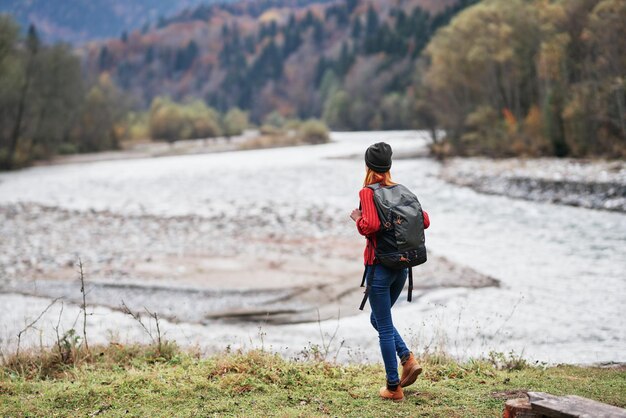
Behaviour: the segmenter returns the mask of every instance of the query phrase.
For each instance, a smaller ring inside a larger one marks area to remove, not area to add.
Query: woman
[[[389,144],[381,142],[368,147],[365,154],[366,172],[364,186],[359,193],[362,210],[356,209],[352,211],[351,217],[355,222],[359,233],[367,237],[367,242],[364,254],[364,260],[368,274],[374,269],[373,278],[369,284],[370,288],[369,299],[371,310],[370,320],[373,327],[378,331],[380,346],[386,372],[386,385],[380,389],[380,396],[385,399],[402,400],[404,397],[402,388],[413,384],[422,370],[394,326],[392,321],[391,308],[402,291],[407,277],[408,269],[395,270],[378,263],[375,257],[377,234],[380,228],[380,222],[373,198],[373,190],[365,186],[376,183],[382,186],[391,186],[397,183],[392,182],[390,173],[392,150]],[[427,213],[423,210],[424,228],[428,228],[430,221]],[[402,376],[398,377],[398,368],[396,355],[400,358],[402,366]]]

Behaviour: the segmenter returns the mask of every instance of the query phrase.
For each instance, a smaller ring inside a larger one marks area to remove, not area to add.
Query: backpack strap
[[[364,287],[365,282],[367,277],[367,285],[364,292],[364,296],[358,310],[363,310],[369,294],[371,279],[374,273],[375,267],[374,265],[366,265],[364,271],[360,287]],[[410,302],[412,301],[413,277],[412,267],[408,267],[408,282],[409,280],[408,290],[407,301]],[[368,271],[368,266],[370,268]]]
[[[413,280],[413,276],[412,267],[409,267],[408,274],[409,281],[408,290],[407,301],[410,302],[412,301]]]
[[[371,280],[374,274],[375,266],[376,265],[366,265],[361,286],[362,287],[364,282],[367,276],[367,285],[364,292],[364,296],[361,303],[359,307],[359,310],[363,310],[363,309],[368,298],[369,291],[371,286],[370,287]],[[369,269],[368,271],[368,267],[370,267]]]
[[[381,188],[381,187],[380,183],[375,183],[365,186],[375,191]]]

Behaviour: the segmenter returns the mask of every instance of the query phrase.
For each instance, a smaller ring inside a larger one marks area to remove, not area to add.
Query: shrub
[[[62,155],[74,154],[78,152],[78,149],[76,145],[71,143],[64,143],[60,144],[57,150],[58,153]]]
[[[222,132],[220,124],[220,116],[216,110],[207,106],[204,102],[197,100],[187,104],[177,104],[166,98],[156,98],[153,102],[151,106],[149,121],[149,129],[152,139],[159,139],[171,142],[184,139],[207,138],[220,136]]]
[[[224,116],[222,125],[225,136],[229,137],[237,135],[241,135],[248,126],[249,125],[248,114],[238,108],[233,108],[228,111]]]
[[[131,140],[136,140],[148,138],[150,137],[150,130],[149,128],[150,116],[149,112],[129,112],[126,119],[124,128],[123,138]]]
[[[278,128],[282,128],[285,124],[286,121],[284,117],[278,112],[274,111],[265,116],[263,123],[265,125],[270,125]]]
[[[282,133],[281,129],[269,124],[265,124],[260,127],[259,131],[261,135],[278,135]]]
[[[180,139],[183,128],[183,122],[180,110],[173,102],[166,98],[155,98],[152,103],[150,111],[149,130],[151,138],[157,140],[166,140],[170,142]]]
[[[326,143],[330,141],[329,135],[329,131],[327,125],[321,121],[314,119],[310,119],[305,122],[300,126],[298,134],[300,138],[304,143],[313,144],[317,144]]]
[[[263,134],[257,137],[248,140],[240,145],[240,149],[248,150],[251,149],[267,148],[282,147],[300,145],[301,143],[300,139],[294,135],[289,135],[282,133],[277,133],[273,134]]]
[[[181,105],[186,131],[183,139],[208,138],[217,137],[222,134],[222,129],[220,125],[220,115],[216,110],[208,106],[202,101],[197,100],[185,105]]]

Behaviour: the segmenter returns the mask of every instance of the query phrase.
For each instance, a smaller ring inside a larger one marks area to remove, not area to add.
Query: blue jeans
[[[407,357],[410,351],[392,323],[391,308],[399,296],[407,279],[408,269],[397,270],[391,269],[381,264],[367,266],[367,275],[369,290],[369,301],[371,309],[370,321],[373,327],[378,331],[380,347],[386,372],[387,383],[391,385],[399,384],[398,365],[396,355],[402,359]],[[373,278],[369,278],[372,268],[374,269]]]

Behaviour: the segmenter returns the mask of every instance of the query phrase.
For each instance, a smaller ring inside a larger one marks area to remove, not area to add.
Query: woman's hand
[[[351,213],[350,218],[354,220],[356,222],[362,215],[361,211],[358,209],[354,209]]]

